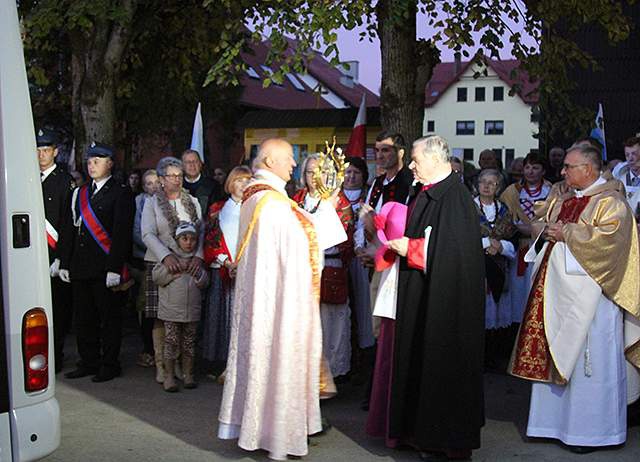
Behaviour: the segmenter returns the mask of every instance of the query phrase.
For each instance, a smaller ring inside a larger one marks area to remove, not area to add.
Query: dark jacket
[[[64,244],[64,253],[61,259],[61,268],[70,270],[70,277],[75,280],[84,279],[103,278],[107,272],[121,273],[124,264],[129,258],[131,253],[133,226],[135,208],[133,196],[129,186],[117,183],[112,176],[90,199],[91,206],[97,218],[106,230],[112,241],[110,251],[108,255],[102,250],[80,218],[78,194],[74,194],[75,200],[72,207],[76,214],[76,223],[78,227],[74,226]]]
[[[415,202],[407,223],[405,235],[410,238],[423,238],[426,227],[433,227],[428,245],[425,271],[409,268],[406,258],[401,258],[398,295],[390,409],[389,437],[408,439],[421,448],[473,449],[480,446],[480,429],[484,422],[483,377],[485,286],[484,256],[476,207],[466,187],[453,174],[426,191],[416,188],[413,192]]]
[[[201,174],[200,178],[197,182],[191,183],[185,180],[183,182],[183,186],[191,195],[197,199],[200,204],[201,210],[203,214],[208,210],[210,205],[222,199],[223,195],[222,188],[218,182]]]
[[[48,246],[50,265],[59,256],[60,250],[63,245],[62,240],[68,235],[72,225],[70,213],[71,196],[74,186],[74,181],[72,177],[58,166],[45,178],[41,185],[42,189],[45,215],[46,220],[53,226],[58,233],[58,242],[55,250]]]
[[[375,208],[381,195],[383,199],[382,204],[392,201],[398,202],[404,204],[409,193],[413,182],[413,174],[407,167],[403,167],[396,175],[393,180],[386,185],[384,185],[385,174],[380,175],[374,179],[371,188],[371,193],[369,196],[369,206]]]

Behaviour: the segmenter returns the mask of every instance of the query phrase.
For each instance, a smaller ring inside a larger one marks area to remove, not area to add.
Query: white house
[[[522,84],[522,93],[510,97],[509,92],[515,81],[510,72],[518,66],[518,60],[497,61],[480,56],[474,60],[466,62],[450,62],[438,64],[426,88],[426,104],[423,131],[425,135],[436,134],[446,138],[454,156],[477,164],[480,152],[486,149],[493,149],[497,154],[506,168],[515,157],[524,157],[532,150],[538,150],[538,141],[533,137],[538,131],[537,120],[532,113],[532,108],[537,102],[537,95],[530,94],[536,87],[521,73],[517,79]]]

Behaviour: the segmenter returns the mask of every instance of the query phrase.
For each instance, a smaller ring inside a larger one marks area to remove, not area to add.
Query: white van
[[[51,301],[43,203],[36,152],[35,136],[23,52],[15,0],[0,0],[0,277],[0,462],[30,461],[44,457],[58,447],[60,440],[60,419],[58,403],[54,396],[55,386]]]

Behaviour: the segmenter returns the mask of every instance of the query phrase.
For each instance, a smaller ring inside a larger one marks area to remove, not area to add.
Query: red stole
[[[549,257],[555,242],[549,242],[530,291],[523,320],[515,346],[510,373],[515,376],[535,381],[548,382],[557,380],[553,373],[554,368],[544,328],[544,289]],[[562,204],[558,220],[567,223],[576,223],[589,201],[589,196],[575,197],[565,200]]]

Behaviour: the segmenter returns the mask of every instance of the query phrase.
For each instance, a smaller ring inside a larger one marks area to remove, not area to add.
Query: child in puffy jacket
[[[183,269],[180,273],[172,273],[161,263],[157,263],[153,269],[152,274],[153,281],[158,285],[158,318],[164,321],[165,331],[164,352],[165,377],[163,386],[165,391],[170,392],[179,391],[174,377],[175,363],[181,352],[184,379],[184,387],[188,389],[197,387],[194,378],[194,366],[195,346],[197,325],[200,319],[202,291],[208,284],[208,272],[202,268],[195,277],[188,273],[186,269],[198,246],[198,235],[195,227],[192,223],[180,222],[176,228],[175,237],[175,245],[170,245],[171,249],[180,262]]]

